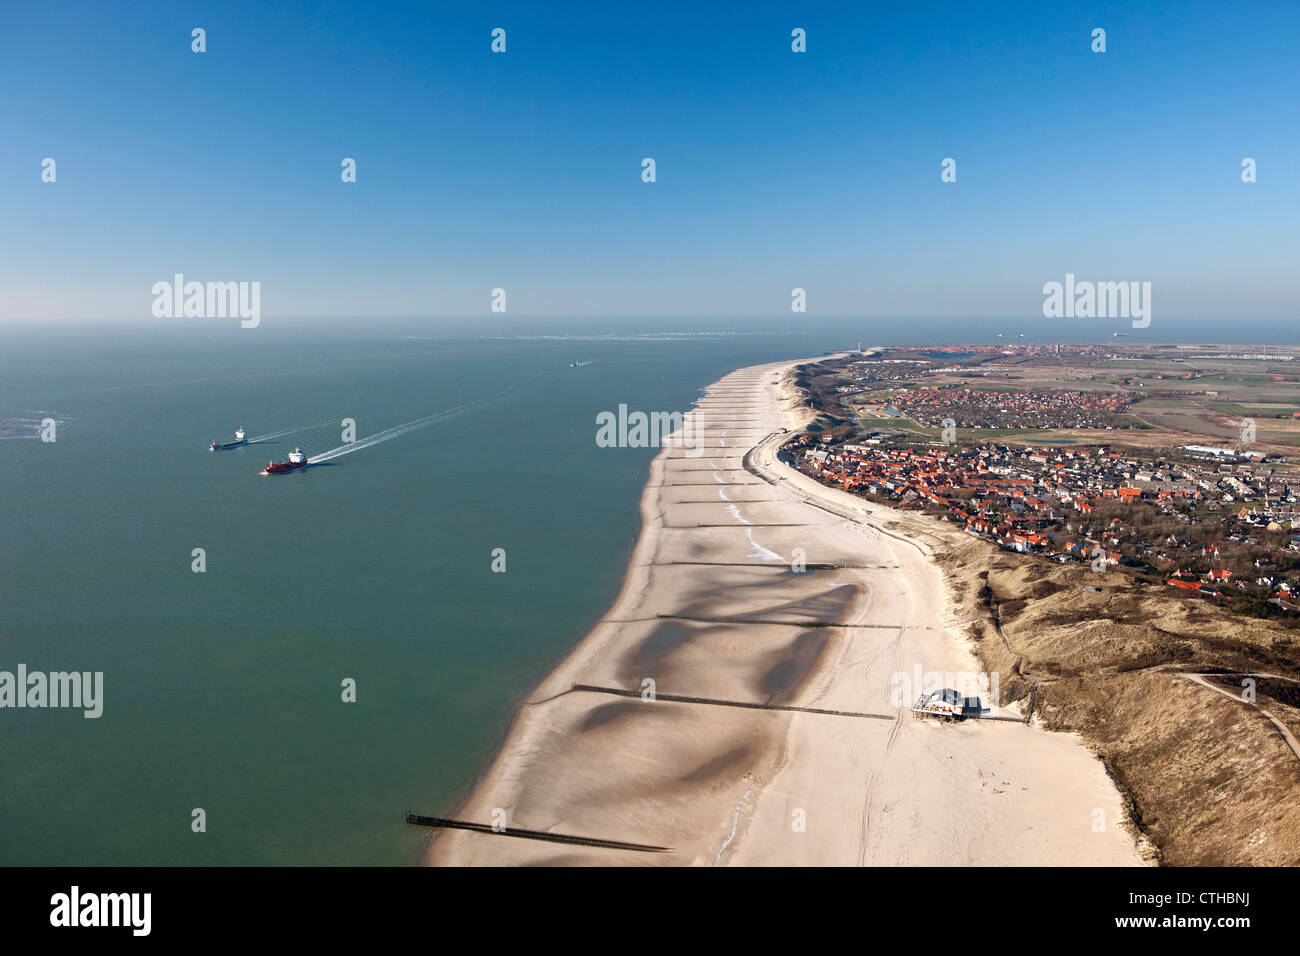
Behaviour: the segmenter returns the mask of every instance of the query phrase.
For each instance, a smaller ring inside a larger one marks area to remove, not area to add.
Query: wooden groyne
[[[408,810],[405,819],[407,824],[438,829],[460,829],[500,836],[609,849],[659,853],[670,852],[671,848],[589,837],[561,834],[510,827],[494,827],[490,825],[444,818],[418,815]]]
[[[855,712],[798,706],[739,701],[670,694],[655,693],[653,700],[764,710],[795,712],[839,716],[888,720],[898,720],[898,714],[881,714],[861,712]],[[573,684],[572,691],[607,694],[633,698],[641,698],[641,692],[636,690],[581,684]]]
[[[651,701],[665,701],[762,710],[791,712],[893,721],[899,719],[899,714],[888,714],[839,710],[801,706],[739,701],[662,693],[656,692]],[[573,684],[570,691],[607,694],[631,698],[642,698],[641,690],[582,684]],[[1024,723],[1024,717],[984,716],[972,714],[964,716],[963,720],[996,721]]]

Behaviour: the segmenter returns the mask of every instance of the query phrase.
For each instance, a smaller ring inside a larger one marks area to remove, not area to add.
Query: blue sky
[[[1082,279],[1152,281],[1155,314],[1239,319],[1293,317],[1300,298],[1300,71],[1294,51],[1300,3],[1075,4],[1038,2],[995,4],[444,5],[424,4],[9,4],[0,15],[0,204],[0,320],[149,317],[151,284],[181,271],[189,280],[260,280],[263,316],[487,316],[491,288],[506,287],[511,316],[778,316],[789,313],[791,287],[807,289],[809,316],[1041,316],[1042,284],[1072,271]],[[341,158],[357,159],[358,182],[340,182]],[[190,30],[207,29],[207,53],[190,52]],[[489,51],[493,27],[507,29],[507,53]],[[957,159],[957,183],[940,182],[942,158]],[[1107,53],[1090,51],[1092,28],[1107,29]],[[641,182],[641,159],[656,158],[658,182]],[[57,183],[41,183],[41,159],[57,160]],[[1257,160],[1258,183],[1241,183],[1240,162]],[[792,28],[807,30],[807,53],[790,51]]]

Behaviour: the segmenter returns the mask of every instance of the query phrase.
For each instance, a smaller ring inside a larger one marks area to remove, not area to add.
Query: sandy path
[[[774,430],[802,420],[776,381],[793,362],[738,370],[708,388],[696,411],[706,447],[698,458],[668,447],[654,460],[642,505],[643,528],[622,592],[606,617],[524,703],[497,758],[455,817],[488,824],[496,810],[510,827],[668,847],[656,854],[564,845],[463,831],[438,831],[427,845],[426,862],[437,864],[1137,864],[1141,858],[1123,827],[1120,798],[1101,765],[1077,739],[1010,722],[942,724],[912,720],[908,709],[921,673],[975,672],[975,658],[953,624],[971,615],[951,603],[924,533],[904,538],[880,524],[907,518],[842,493],[823,487],[773,460]],[[650,679],[661,694],[882,714],[876,719],[675,702],[570,690],[575,683],[637,691]]]
[[[1267,710],[1252,701],[1246,701],[1239,694],[1235,694],[1208,682],[1203,675],[1194,673],[1178,673],[1178,676],[1210,689],[1231,700],[1252,708],[1269,720],[1298,759],[1300,759],[1300,743],[1280,719]],[[1283,680],[1291,680],[1288,678],[1275,678]]]

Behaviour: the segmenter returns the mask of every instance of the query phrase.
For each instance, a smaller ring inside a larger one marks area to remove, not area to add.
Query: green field
[[[1141,430],[1156,430],[1157,426],[1147,422],[1133,414],[1125,413],[1119,417],[1119,421],[1116,424],[1118,429],[1122,426],[1134,428]]]
[[[1244,417],[1283,416],[1290,419],[1297,406],[1281,407],[1264,407],[1252,408],[1233,402],[1207,401],[1203,405],[1216,411],[1240,415]]]
[[[866,429],[881,428],[888,428],[918,430],[920,426],[910,419],[903,418],[863,418],[858,421]]]
[[[1210,386],[1220,383],[1273,383],[1272,377],[1264,374],[1229,373],[1223,374],[1211,372],[1204,375],[1197,381]]]

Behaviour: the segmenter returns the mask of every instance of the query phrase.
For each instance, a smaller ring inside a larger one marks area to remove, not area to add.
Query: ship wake
[[[371,435],[315,455],[307,459],[309,464],[319,464],[387,441],[415,430],[457,418],[474,410],[501,401],[514,390],[512,386],[493,395],[479,399],[418,419],[391,427]]]

